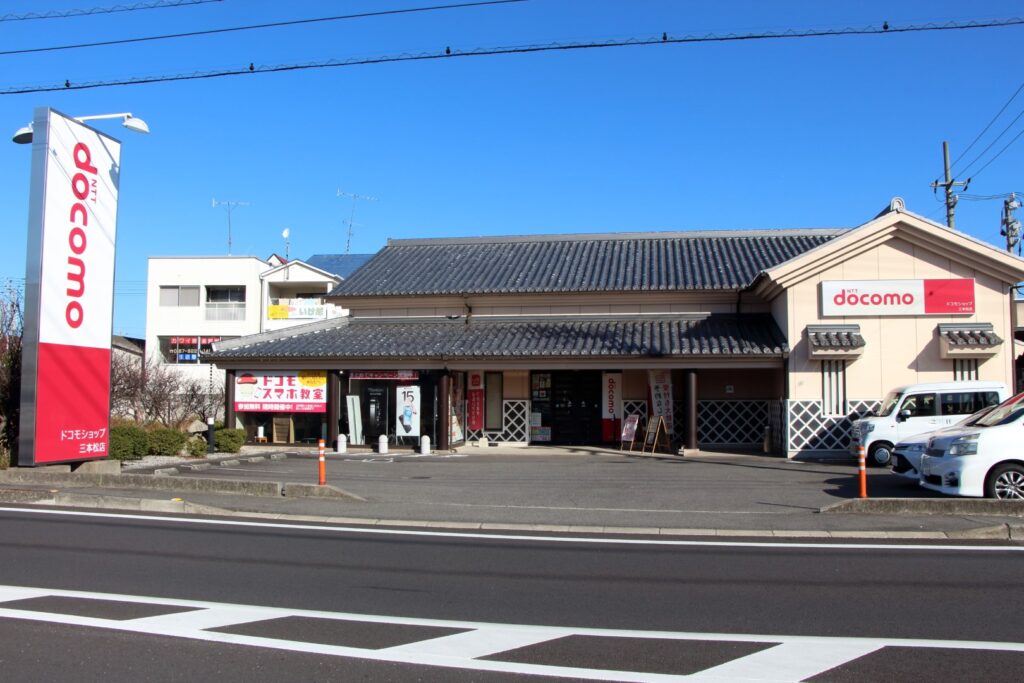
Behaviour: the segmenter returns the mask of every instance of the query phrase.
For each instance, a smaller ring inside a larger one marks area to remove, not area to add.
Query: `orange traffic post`
[[[862,444],[858,448],[859,483],[859,498],[867,498],[866,457],[865,448]]]
[[[319,479],[319,485],[326,485],[325,455],[325,444],[324,439],[319,439],[318,446]]]

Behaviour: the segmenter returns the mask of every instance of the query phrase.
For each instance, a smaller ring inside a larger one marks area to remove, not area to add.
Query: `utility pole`
[[[353,233],[355,205],[357,200],[377,201],[376,197],[367,196],[346,192],[338,189],[336,193],[337,197],[350,197],[352,200],[351,210],[347,228],[347,234],[345,252],[347,256],[350,252],[350,246]]]
[[[228,228],[227,237],[227,252],[229,256],[231,255],[232,243],[232,238],[231,215],[234,208],[242,206],[249,206],[249,202],[233,201],[219,201],[215,199],[212,199],[212,207],[217,208],[218,206],[226,208],[228,220],[227,224]]]
[[[933,191],[943,186],[945,193],[945,199],[947,218],[947,226],[952,229],[955,229],[955,206],[957,202],[957,197],[952,190],[957,187],[961,187],[966,190],[970,182],[970,178],[961,182],[952,180],[950,171],[949,150],[948,142],[943,140],[943,149],[945,176],[945,182],[940,183],[936,181],[931,184]]]
[[[1010,193],[1009,197],[1004,200],[1003,214],[1000,234],[1006,237],[1007,252],[1013,253],[1013,248],[1019,244],[1021,233],[1021,222],[1013,215],[1013,211],[1022,207],[1021,201],[1016,198],[1015,193]]]

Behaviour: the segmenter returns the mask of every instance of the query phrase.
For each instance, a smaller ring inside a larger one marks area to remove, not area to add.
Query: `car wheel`
[[[892,445],[884,442],[872,445],[867,458],[867,464],[875,466],[888,466],[892,461]]]
[[[986,481],[985,494],[987,498],[1019,500],[1024,499],[1024,466],[1011,463],[998,466],[993,469]]]

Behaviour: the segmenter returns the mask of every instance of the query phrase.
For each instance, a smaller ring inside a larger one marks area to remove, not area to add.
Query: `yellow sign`
[[[300,385],[311,388],[324,387],[327,381],[327,376],[325,371],[313,370],[300,370],[298,373],[298,378]]]
[[[268,319],[289,319],[289,305],[268,305]]]

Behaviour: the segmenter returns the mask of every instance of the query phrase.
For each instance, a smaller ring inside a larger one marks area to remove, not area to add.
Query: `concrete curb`
[[[322,485],[299,483],[285,483],[283,494],[286,498],[316,498],[347,499],[366,503],[366,499],[346,491],[330,485]]]
[[[7,470],[0,473],[0,483],[23,483],[105,488],[137,488],[147,490],[219,493],[256,496],[279,497],[283,495],[283,488],[281,482],[245,481],[226,479],[194,479],[163,476],[125,474],[110,475],[102,474],[84,474],[36,471],[37,470]]]
[[[1024,501],[981,499],[968,498],[930,499],[876,498],[856,498],[841,501],[822,508],[818,511],[825,513],[890,514],[953,515],[991,516],[1024,516]]]
[[[732,539],[816,540],[869,541],[918,541],[922,540],[945,541],[1004,541],[1013,544],[1024,543],[1024,524],[1004,524],[952,531],[796,530],[680,528],[463,522],[307,515],[246,511],[197,504],[178,498],[168,500],[76,493],[19,490],[27,496],[21,500],[6,499],[2,502],[20,502],[34,505],[200,515],[286,522],[368,527],[467,530],[524,533],[560,533],[626,536],[652,536],[672,538]]]

